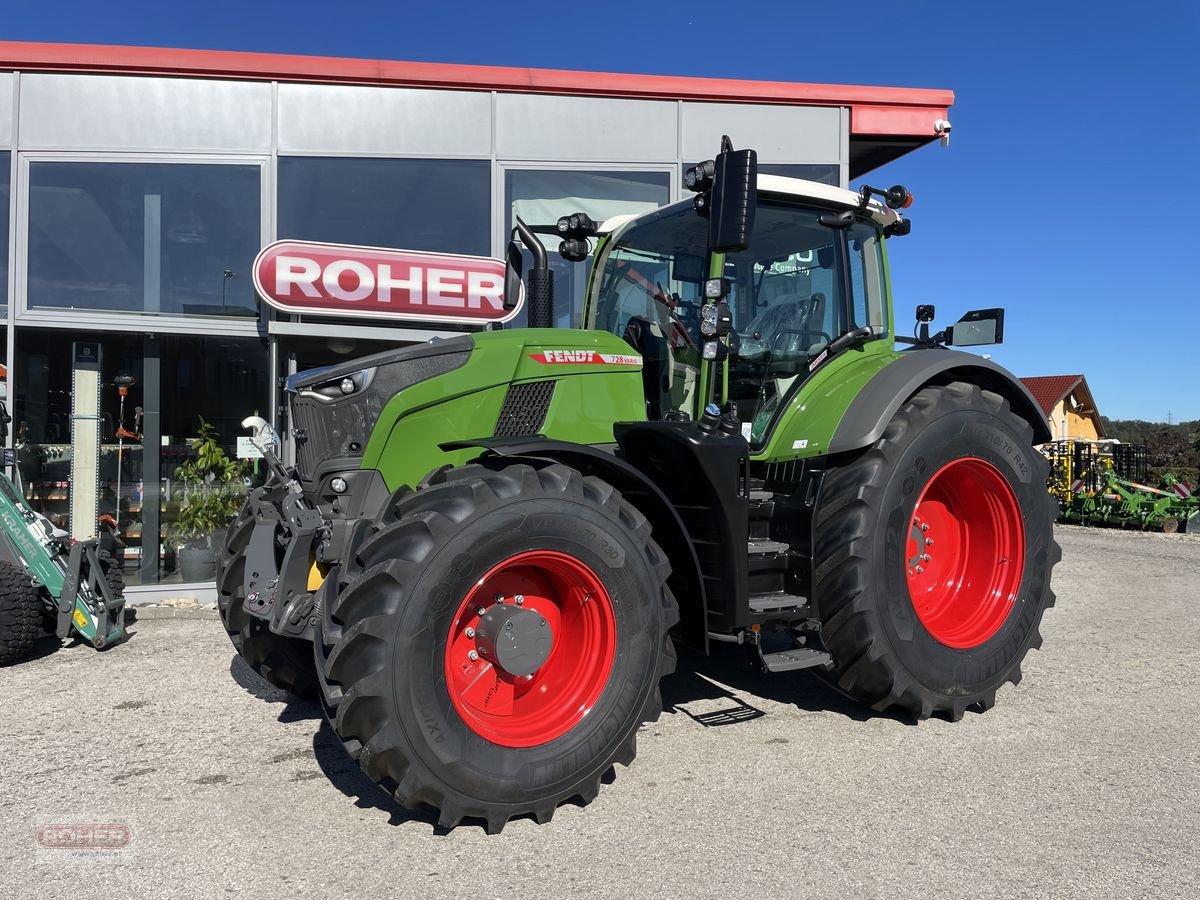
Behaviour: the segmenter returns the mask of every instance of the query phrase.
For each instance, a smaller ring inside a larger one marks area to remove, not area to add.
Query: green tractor
[[[1058,558],[1045,460],[1032,446],[1050,438],[1040,408],[1016,378],[987,359],[947,348],[1002,340],[1002,310],[980,310],[930,337],[931,307],[921,307],[915,337],[897,336],[884,245],[910,228],[898,212],[912,200],[904,188],[849,190],[758,173],[754,151],[733,151],[727,138],[720,155],[686,172],[694,199],[599,224],[578,213],[545,227],[514,227],[533,263],[522,284],[520,252],[510,244],[505,304],[527,303],[529,327],[488,330],[394,350],[291,377],[287,385],[296,465],[284,466],[267,422],[247,419],[273,472],[232,525],[218,572],[219,612],[237,650],[256,672],[295,695],[320,697],[333,728],[366,775],[406,807],[433,806],[444,828],[474,817],[494,833],[515,815],[546,822],[564,800],[591,801],[615,763],[632,764],[638,727],[661,714],[659,681],[676,667],[675,641],[701,653],[744,652],[770,673],[809,669],[869,708],[919,719],[988,710],[1039,638],[1039,622],[1052,601],[1051,571]],[[551,329],[552,278],[538,233],[557,233],[566,260],[593,259],[581,329]]]

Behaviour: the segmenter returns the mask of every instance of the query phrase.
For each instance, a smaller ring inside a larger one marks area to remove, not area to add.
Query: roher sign
[[[254,285],[260,296],[273,307],[285,313],[359,317],[380,320],[410,320],[480,324],[509,321],[520,311],[523,295],[513,309],[504,308],[505,262],[494,258],[288,240],[268,244],[256,257],[253,268]]]

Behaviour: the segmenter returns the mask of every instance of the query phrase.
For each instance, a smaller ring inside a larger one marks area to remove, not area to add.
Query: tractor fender
[[[1002,366],[974,354],[944,349],[910,350],[900,355],[871,378],[850,404],[839,423],[830,442],[829,453],[853,451],[872,445],[879,439],[897,410],[923,387],[932,384],[946,384],[953,381],[967,382],[1001,395],[1008,400],[1014,413],[1027,420],[1034,430],[1033,445],[1049,441],[1052,437],[1046,419],[1039,406],[1023,383]]]
[[[477,448],[487,451],[477,462],[483,462],[490,456],[498,456],[512,462],[525,462],[536,465],[556,462],[605,481],[614,487],[649,520],[655,540],[670,560],[672,571],[668,583],[679,604],[681,616],[678,635],[690,647],[704,653],[708,651],[706,608],[706,594],[694,545],[677,510],[658,486],[642,471],[609,451],[592,446],[532,436],[488,438],[443,443],[438,446],[445,451]]]

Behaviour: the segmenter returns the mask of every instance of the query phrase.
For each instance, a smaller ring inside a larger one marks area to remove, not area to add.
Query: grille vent
[[[513,384],[509,386],[494,432],[494,436],[501,437],[536,434],[544,424],[553,397],[556,381],[539,381]]]

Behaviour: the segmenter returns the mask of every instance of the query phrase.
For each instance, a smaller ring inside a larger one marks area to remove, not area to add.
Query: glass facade
[[[24,492],[30,506],[73,535],[85,536],[96,530],[124,562],[126,581],[132,585],[189,581],[180,570],[178,554],[183,543],[211,544],[210,533],[184,534],[189,505],[221,492],[231,507],[239,506],[247,488],[266,477],[260,461],[237,461],[241,419],[268,410],[270,403],[267,351],[257,338],[130,334],[23,328],[17,333],[14,393],[12,405],[15,454]],[[72,424],[74,417],[87,414],[74,392],[78,346],[96,346],[99,359],[100,455],[96,471],[80,471],[72,466]],[[187,464],[198,457],[194,445],[207,425],[231,466],[217,478],[203,485],[189,483]],[[98,528],[75,520],[72,491],[93,480],[98,494]]]
[[[809,180],[833,186],[840,186],[840,167],[836,165],[786,164],[777,164],[761,163],[759,167],[760,174],[774,175]]]
[[[11,157],[10,152],[0,152],[0,309],[6,308],[8,298],[8,268],[10,185]]]
[[[491,186],[490,165],[487,161],[470,160],[280,157],[278,164],[278,238],[285,238],[489,256],[491,248]]]
[[[28,307],[200,316],[253,316],[257,311],[249,265],[261,246],[259,165],[246,165],[32,162],[29,171]]]
[[[680,103],[677,116],[642,113],[633,142],[627,127],[632,100],[535,96],[482,89],[448,113],[446,91],[285,85],[273,91],[240,79],[124,77],[118,93],[106,92],[89,72],[54,75],[21,72],[11,77],[21,114],[0,122],[0,376],[13,420],[8,438],[24,493],[34,508],[79,538],[95,534],[122,559],[127,584],[166,592],[179,584],[211,586],[212,575],[194,564],[221,539],[219,521],[265,474],[261,461],[238,459],[243,417],[260,414],[288,434],[278,379],[288,374],[473,326],[296,317],[265,311],[254,293],[251,262],[266,241],[284,238],[489,256],[504,248],[516,214],[531,224],[552,225],[561,214],[583,211],[596,220],[647,212],[679,198],[679,172],[701,133],[714,149],[722,126],[716,106]],[[555,325],[578,327],[591,264],[561,261],[556,236],[545,236],[556,283]],[[827,110],[789,108],[798,137],[787,146],[796,159],[822,159],[843,143]],[[761,171],[836,183],[846,160],[830,159],[827,165],[762,164]],[[96,460],[71,448],[84,420],[100,424]],[[197,441],[222,451],[221,476],[196,472]],[[577,99],[582,119],[607,121],[585,140],[561,117]],[[763,107],[762,133],[775,134],[780,110]],[[858,284],[875,277],[871,253],[864,251]],[[689,280],[680,291],[691,299],[697,286]],[[664,278],[687,279],[676,266]]]

